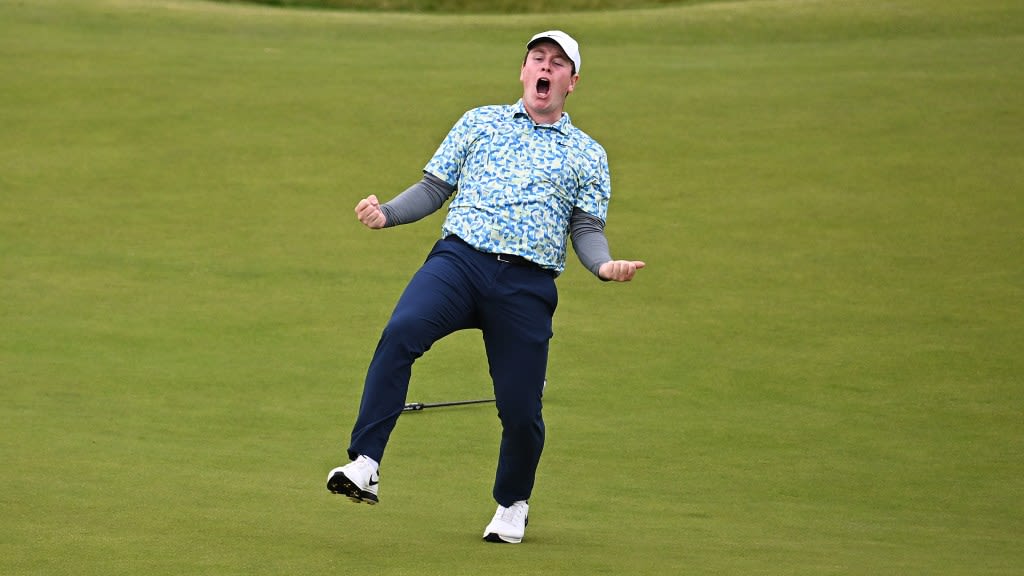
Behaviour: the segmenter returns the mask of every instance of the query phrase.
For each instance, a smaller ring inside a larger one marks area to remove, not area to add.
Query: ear
[[[567,90],[567,94],[573,92],[576,84],[577,83],[579,79],[579,75],[577,74],[570,79],[570,83]]]

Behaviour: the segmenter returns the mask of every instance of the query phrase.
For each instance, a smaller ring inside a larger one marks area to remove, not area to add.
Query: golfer
[[[434,212],[451,198],[440,237],[400,297],[370,362],[348,450],[349,463],[329,471],[327,489],[357,502],[378,503],[379,467],[390,435],[404,407],[413,362],[440,339],[460,329],[481,329],[502,430],[493,495],[499,507],[482,535],[489,542],[520,543],[524,536],[531,494],[545,438],[542,397],[557,294],[555,279],[564,269],[569,238],[580,261],[601,280],[627,282],[646,264],[636,260],[613,260],[603,231],[610,197],[610,182],[606,152],[597,142],[573,125],[564,110],[567,96],[576,89],[581,63],[578,43],[563,31],[546,31],[528,41],[520,75],[524,96],[515,104],[478,107],[463,114],[425,167],[423,179],[383,205],[373,194],[359,201],[354,213],[367,228],[378,229],[414,222]]]

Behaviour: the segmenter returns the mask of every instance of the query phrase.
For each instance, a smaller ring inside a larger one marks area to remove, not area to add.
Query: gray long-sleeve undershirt
[[[424,173],[424,177],[391,200],[380,206],[386,220],[385,228],[415,222],[437,211],[454,193],[455,187],[429,173]],[[574,206],[570,219],[570,233],[574,250],[583,265],[600,279],[599,269],[602,264],[611,260],[608,242],[604,232],[604,221]]]

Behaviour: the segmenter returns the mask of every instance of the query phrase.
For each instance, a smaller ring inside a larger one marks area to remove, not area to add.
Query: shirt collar
[[[563,112],[560,119],[555,124],[535,124],[535,126],[554,129],[564,135],[567,135],[571,126],[572,126],[570,117],[568,113]],[[528,113],[525,107],[523,100],[520,98],[516,103],[510,107],[511,115],[513,118],[518,117],[525,117],[533,122]]]

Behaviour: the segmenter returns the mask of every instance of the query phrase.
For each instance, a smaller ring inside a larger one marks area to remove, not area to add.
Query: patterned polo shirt
[[[424,170],[456,187],[442,231],[443,236],[455,234],[480,251],[518,255],[561,274],[565,267],[570,217],[574,207],[605,220],[610,196],[610,178],[606,152],[596,141],[572,124],[567,113],[554,125],[534,124],[520,99],[516,104],[479,107],[465,113],[450,131]]]

